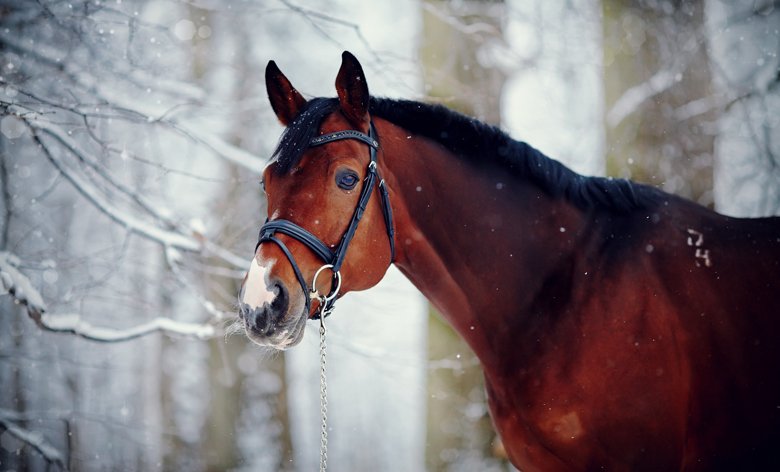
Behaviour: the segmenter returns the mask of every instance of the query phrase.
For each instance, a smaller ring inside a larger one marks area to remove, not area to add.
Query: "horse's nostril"
[[[287,311],[289,300],[289,294],[285,286],[282,283],[278,282],[273,285],[272,289],[276,295],[270,303],[265,302],[260,306],[254,308],[249,304],[241,302],[239,305],[239,314],[246,324],[247,328],[251,329],[255,333],[267,337],[273,336],[279,322],[283,319]]]
[[[255,331],[260,333],[271,334],[266,332],[272,329],[271,318],[267,309],[269,305],[264,305],[263,307],[259,307],[250,311],[246,316],[245,319],[249,326]]]
[[[287,290],[285,286],[278,282],[274,284],[274,288],[276,295],[270,306],[270,311],[283,317],[286,312],[289,302],[289,295]]]

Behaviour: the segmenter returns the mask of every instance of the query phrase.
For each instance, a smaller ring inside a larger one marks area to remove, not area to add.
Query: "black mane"
[[[651,187],[634,183],[629,180],[582,176],[555,160],[551,159],[524,142],[514,140],[499,129],[441,106],[405,100],[396,100],[372,97],[369,108],[371,115],[385,119],[413,133],[434,140],[461,158],[476,161],[492,160],[502,165],[512,174],[529,179],[551,196],[562,196],[581,209],[606,208],[621,212],[649,207],[658,203],[660,192]],[[320,123],[325,117],[339,108],[338,100],[334,98],[316,98],[309,101],[299,115],[293,120],[285,131],[273,156],[277,159],[279,172],[286,173],[297,163],[308,147],[309,141],[318,134]]]

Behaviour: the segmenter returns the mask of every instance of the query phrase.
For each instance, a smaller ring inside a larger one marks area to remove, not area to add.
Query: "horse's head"
[[[307,102],[271,60],[266,69],[266,85],[271,105],[280,122],[287,127],[275,155],[275,159],[264,171],[263,180],[268,202],[268,220],[261,230],[258,246],[240,292],[240,316],[249,337],[258,344],[284,349],[301,341],[306,320],[321,313],[325,305],[330,309],[336,298],[349,291],[370,288],[381,279],[391,262],[394,244],[388,192],[378,175],[377,155],[378,143],[368,111],[369,95],[363,70],[355,57],[345,51],[336,81],[337,99],[314,99]]]

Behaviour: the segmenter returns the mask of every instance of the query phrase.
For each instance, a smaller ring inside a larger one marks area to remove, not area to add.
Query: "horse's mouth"
[[[244,329],[247,336],[251,341],[258,345],[279,350],[286,350],[300,343],[303,337],[305,325],[308,317],[303,312],[298,318],[288,323],[273,326],[271,330],[267,330],[262,332],[244,322]]]

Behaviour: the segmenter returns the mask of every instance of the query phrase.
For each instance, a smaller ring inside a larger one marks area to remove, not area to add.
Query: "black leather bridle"
[[[342,237],[337,248],[333,251],[311,232],[288,220],[280,219],[266,221],[260,230],[259,237],[255,252],[261,243],[268,241],[277,244],[288,259],[293,269],[305,296],[307,317],[310,311],[312,296],[319,300],[319,305],[312,319],[329,316],[332,311],[341,285],[340,270],[345,259],[348,247],[353,238],[373,191],[374,185],[378,186],[381,198],[382,210],[390,243],[391,263],[395,260],[395,249],[392,210],[385,182],[378,173],[376,154],[379,147],[373,122],[371,122],[368,135],[355,130],[344,130],[315,137],[309,143],[310,147],[320,146],[331,142],[348,139],[355,139],[368,145],[370,150],[370,159],[358,202],[348,227]],[[291,252],[283,242],[276,237],[276,233],[285,234],[301,242],[326,263],[316,272],[310,290]],[[316,286],[317,278],[324,269],[330,269],[332,273],[331,291],[328,295],[320,295]]]

